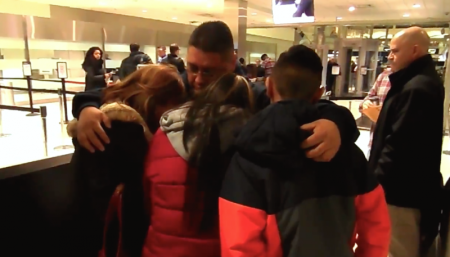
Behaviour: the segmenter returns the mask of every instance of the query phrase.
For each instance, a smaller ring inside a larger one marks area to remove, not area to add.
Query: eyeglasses
[[[220,76],[226,72],[226,69],[224,68],[218,68],[212,69],[202,70],[196,67],[193,67],[188,65],[186,71],[194,76],[200,76],[203,78],[209,79],[214,78]]]

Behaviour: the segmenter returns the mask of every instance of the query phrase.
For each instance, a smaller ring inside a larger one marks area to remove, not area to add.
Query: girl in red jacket
[[[252,98],[251,89],[245,79],[234,74],[227,74],[195,96],[193,100],[178,108],[165,112],[160,121],[160,128],[153,137],[148,153],[144,181],[144,185],[150,222],[142,253],[142,257],[220,257],[220,245],[218,223],[218,198],[224,173],[233,152],[234,130],[245,124],[251,114]]]

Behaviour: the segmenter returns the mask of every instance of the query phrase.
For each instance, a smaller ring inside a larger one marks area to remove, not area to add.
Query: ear
[[[275,86],[272,78],[271,77],[267,77],[265,81],[266,91],[267,96],[272,100],[274,96],[274,86]]]
[[[325,91],[325,88],[322,86],[320,86],[320,87],[313,96],[312,102],[316,103],[317,102],[320,100]]]

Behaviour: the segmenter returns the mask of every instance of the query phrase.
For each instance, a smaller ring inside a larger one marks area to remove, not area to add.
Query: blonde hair
[[[103,103],[121,102],[135,109],[145,120],[151,113],[152,109],[157,105],[165,105],[171,102],[177,104],[182,103],[185,99],[185,92],[182,80],[175,68],[163,65],[150,64],[132,73],[122,81],[113,86],[109,87],[104,90]]]

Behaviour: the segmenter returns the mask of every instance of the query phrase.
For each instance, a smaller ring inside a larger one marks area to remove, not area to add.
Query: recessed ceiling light
[[[101,1],[100,0],[99,5],[103,6],[107,5],[107,3],[103,1]]]
[[[173,20],[177,20],[177,17],[172,17]]]
[[[144,9],[144,10],[141,11],[145,13],[148,11]]]
[[[357,9],[353,6],[350,6],[348,10],[351,12],[355,11]]]
[[[410,17],[410,14],[406,13],[402,16],[405,17]]]
[[[269,23],[273,21],[271,19],[267,19],[266,22],[270,22]]]
[[[341,20],[343,18],[341,17],[336,17],[337,20]]]
[[[208,8],[211,8],[212,6],[211,2],[210,4],[209,2],[207,5]]]
[[[253,15],[257,15],[257,13],[255,12],[253,13],[251,14]]]
[[[415,4],[414,3],[413,8],[420,8],[422,6],[419,4]]]

